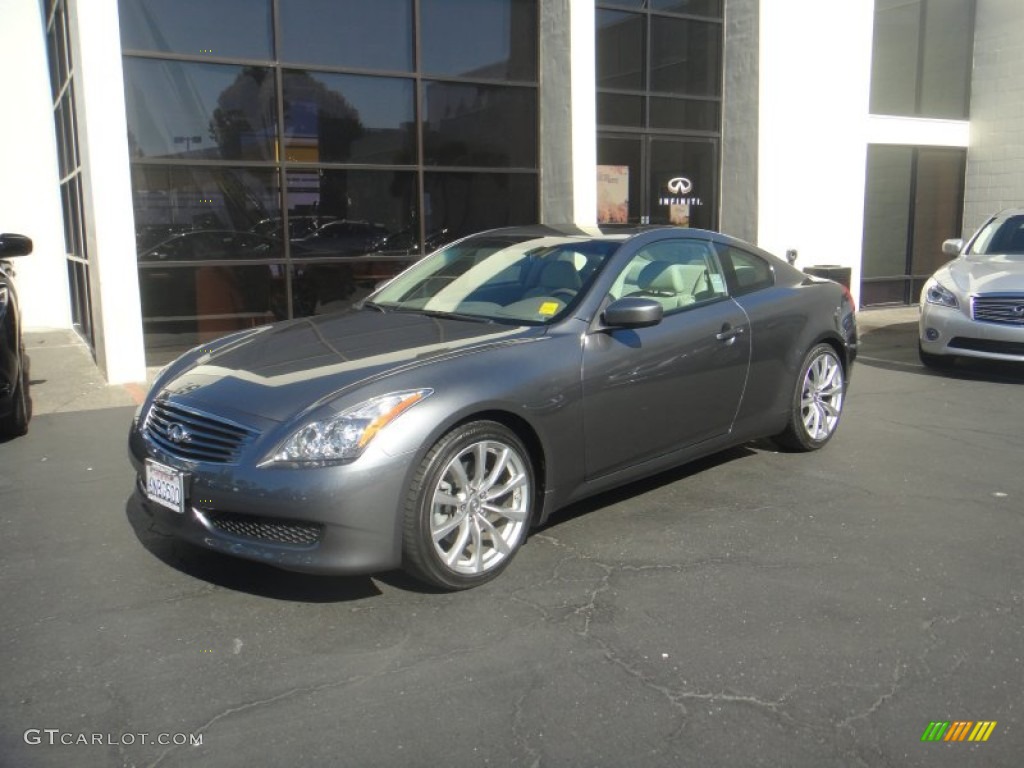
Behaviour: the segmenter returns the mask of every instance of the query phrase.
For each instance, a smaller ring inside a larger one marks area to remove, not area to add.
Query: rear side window
[[[640,250],[620,273],[609,292],[612,298],[633,297],[651,298],[662,304],[666,314],[721,298],[726,295],[725,284],[709,242],[689,239],[671,239],[652,243]]]
[[[728,245],[716,244],[719,256],[722,262],[732,296],[741,296],[774,286],[774,271],[770,263],[760,257],[748,252]]]

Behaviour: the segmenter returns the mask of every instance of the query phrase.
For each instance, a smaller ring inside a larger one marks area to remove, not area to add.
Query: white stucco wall
[[[781,256],[789,249],[798,249],[798,267],[820,264],[837,264],[851,267],[855,298],[859,287],[873,23],[873,0],[822,3],[818,0],[762,0],[760,9],[759,98],[758,245]]]
[[[0,231],[21,233],[30,236],[34,243],[34,255],[16,259],[17,283],[25,328],[67,328],[71,325],[53,113],[41,5],[38,0],[0,0],[0,71],[3,81],[4,115],[0,122]]]

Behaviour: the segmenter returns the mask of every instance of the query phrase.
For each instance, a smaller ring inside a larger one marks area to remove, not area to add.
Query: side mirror
[[[0,235],[0,258],[5,258],[28,255],[33,252],[33,241],[28,237],[23,235],[10,233],[4,233]]]
[[[656,325],[661,322],[664,314],[664,308],[660,303],[652,299],[639,297],[625,297],[612,302],[605,310],[602,315],[603,323],[610,328],[636,328]]]
[[[964,241],[959,238],[945,240],[942,245],[942,253],[952,258],[958,257],[964,245]]]

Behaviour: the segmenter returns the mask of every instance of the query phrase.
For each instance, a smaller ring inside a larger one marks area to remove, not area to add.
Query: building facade
[[[915,302],[921,283],[942,261],[940,242],[979,225],[986,214],[1024,199],[1024,112],[1014,72],[1023,55],[1024,9],[1016,0],[864,0],[824,6],[809,0],[21,0],[0,0],[0,70],[16,114],[0,122],[0,228],[33,236],[37,253],[17,266],[28,327],[74,327],[92,348],[99,366],[111,382],[137,380],[184,349],[237,328],[342,309],[420,255],[455,237],[489,227],[528,223],[669,223],[725,231],[779,254],[796,251],[798,266],[832,264],[849,268],[859,305]]]

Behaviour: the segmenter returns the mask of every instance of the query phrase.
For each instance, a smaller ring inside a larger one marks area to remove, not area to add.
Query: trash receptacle
[[[852,270],[850,267],[845,267],[838,265],[814,265],[804,269],[805,274],[830,279],[839,283],[850,289]]]

